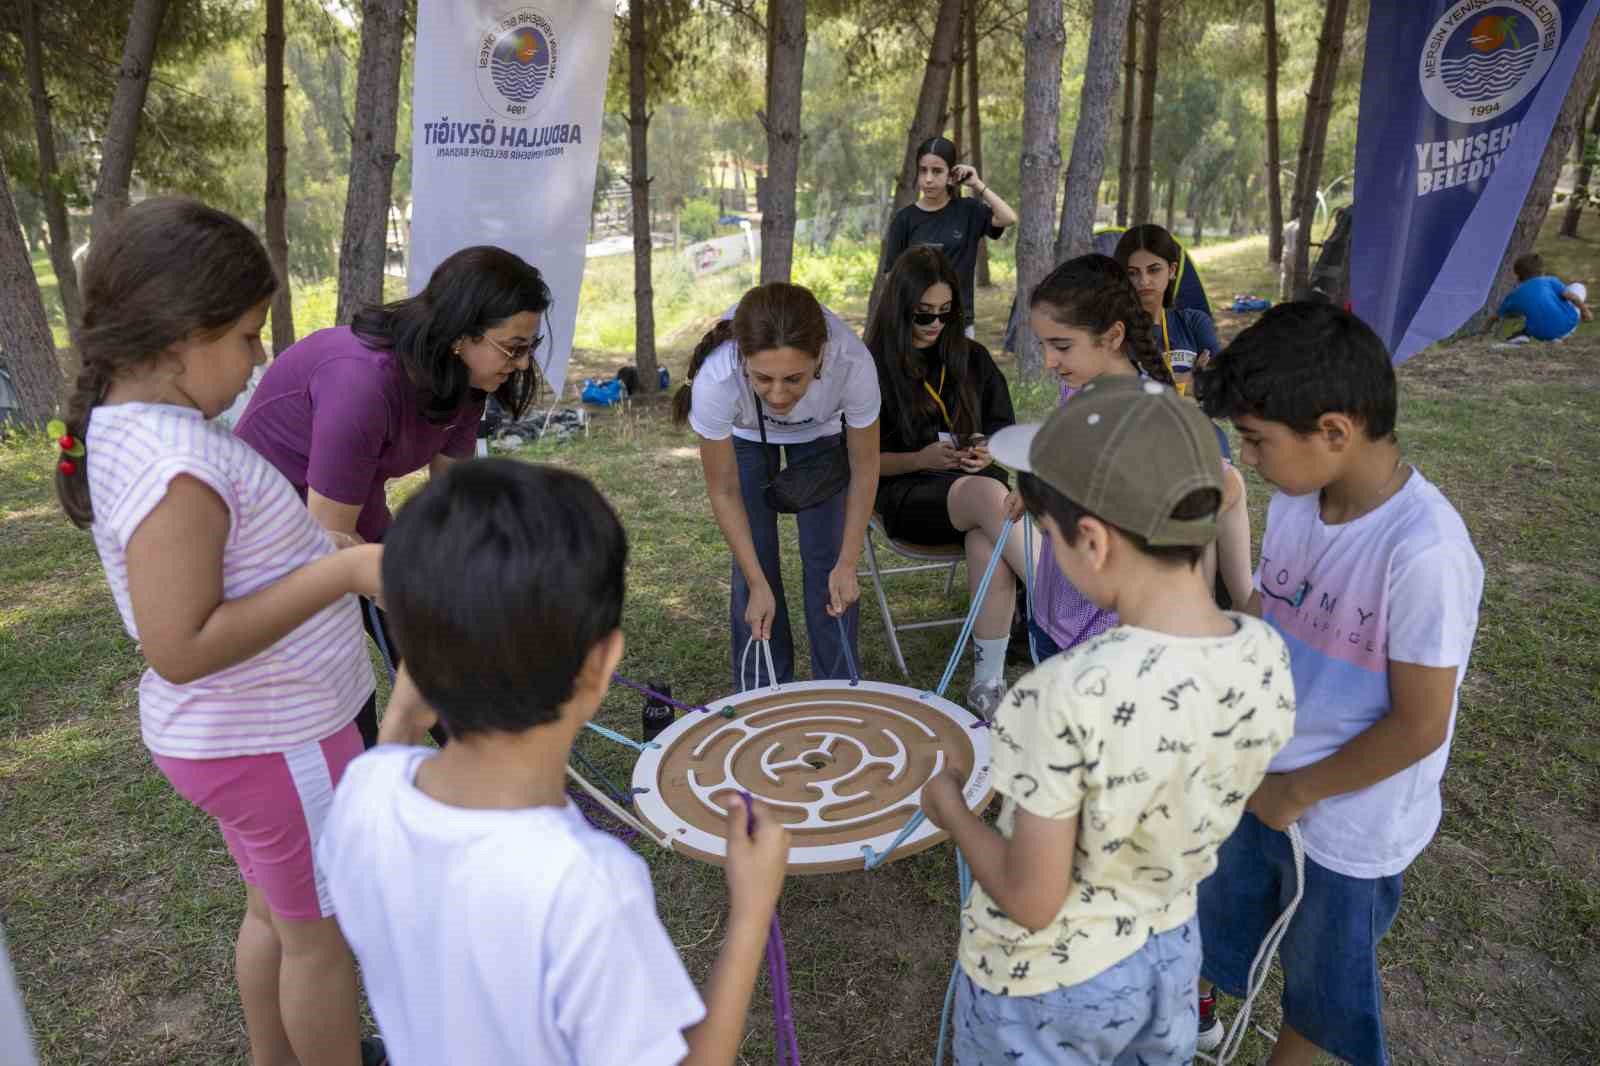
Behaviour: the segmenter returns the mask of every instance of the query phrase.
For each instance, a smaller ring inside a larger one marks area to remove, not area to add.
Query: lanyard
[[[925,389],[933,399],[940,411],[945,423],[952,433],[954,431],[954,427],[945,405],[940,396],[945,384],[946,368],[942,367],[939,387],[937,391],[924,379],[923,383]]]
[[[1168,311],[1164,306],[1161,311],[1161,328],[1163,341],[1162,345],[1161,358],[1170,378],[1174,378],[1169,353],[1171,349],[1167,321]]]

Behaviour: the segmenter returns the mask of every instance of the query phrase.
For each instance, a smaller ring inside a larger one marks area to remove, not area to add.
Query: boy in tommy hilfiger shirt
[[[1274,485],[1251,608],[1279,631],[1290,649],[1297,707],[1294,737],[1273,761],[1238,828],[1221,849],[1217,873],[1199,887],[1203,951],[1200,1048],[1215,1047],[1222,1027],[1210,1010],[1211,982],[1232,996],[1244,993],[1247,968],[1294,879],[1287,827],[1297,824],[1307,853],[1305,895],[1282,943],[1284,1024],[1268,1066],[1310,1066],[1319,1048],[1357,1066],[1387,1064],[1375,948],[1398,912],[1402,873],[1432,839],[1441,817],[1440,785],[1454,724],[1458,691],[1475,636],[1484,570],[1460,515],[1438,489],[1404,460],[1395,435],[1396,381],[1387,350],[1371,329],[1350,313],[1324,305],[1293,303],[1275,307],[1217,356],[1198,382],[1205,412],[1232,420],[1242,439],[1241,459]]]

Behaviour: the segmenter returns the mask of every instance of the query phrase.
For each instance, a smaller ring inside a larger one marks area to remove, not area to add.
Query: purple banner
[[[1351,276],[1352,308],[1378,332],[1398,363],[1456,330],[1484,304],[1599,9],[1599,0],[1373,0],[1369,19],[1358,131]]]

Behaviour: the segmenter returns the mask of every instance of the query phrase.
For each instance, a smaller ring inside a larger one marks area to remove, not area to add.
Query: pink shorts
[[[331,808],[335,789],[347,765],[363,751],[362,739],[353,722],[330,737],[275,754],[202,760],[152,756],[157,766],[180,795],[216,819],[244,881],[258,889],[275,915],[290,920],[313,920],[333,915],[332,903],[323,872],[315,865],[315,845]]]

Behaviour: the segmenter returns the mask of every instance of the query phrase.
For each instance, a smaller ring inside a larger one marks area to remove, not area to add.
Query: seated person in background
[[[1126,271],[1138,295],[1141,306],[1153,322],[1153,336],[1180,394],[1188,394],[1194,367],[1207,361],[1220,347],[1212,317],[1203,311],[1176,305],[1177,279],[1183,252],[1175,238],[1163,227],[1153,224],[1142,224],[1129,229],[1119,238],[1114,258]]]
[[[991,461],[984,438],[1016,421],[1006,381],[986,349],[962,334],[962,291],[949,259],[935,247],[910,248],[897,259],[865,341],[876,365],[882,399],[880,441],[882,451],[876,505],[889,537],[919,544],[965,544],[969,593],[975,593],[1005,519],[1008,475]],[[975,675],[966,706],[988,719],[1004,690],[1003,673],[1016,595],[1016,576],[1025,572],[1024,538],[1019,534],[1007,538],[1005,553],[993,576],[974,629]]]
[[[386,537],[384,595],[420,700],[407,699],[384,716],[384,737],[418,736],[437,714],[451,741],[441,750],[385,743],[351,763],[336,794],[317,851],[343,932],[360,960],[369,1000],[394,1066],[640,1064],[733,1064],[787,861],[788,832],[764,807],[735,805],[727,820],[728,935],[700,998],[655,910],[648,868],[623,843],[591,826],[565,795],[565,769],[576,735],[599,708],[621,654],[626,538],[615,514],[591,484],[576,474],[506,459],[484,459],[452,466],[405,506]]]
[[[1579,322],[1591,320],[1593,316],[1586,302],[1587,290],[1583,283],[1564,284],[1557,276],[1546,274],[1541,256],[1530,253],[1515,259],[1513,270],[1519,283],[1490,317],[1486,330],[1491,329],[1503,317],[1522,317],[1524,328],[1510,338],[1511,343],[1526,343],[1531,340],[1552,341],[1564,338],[1575,330]]]

